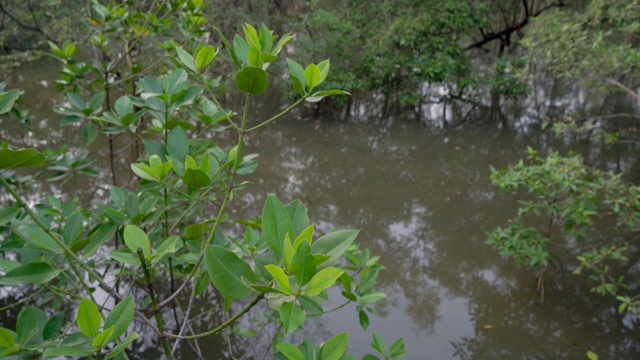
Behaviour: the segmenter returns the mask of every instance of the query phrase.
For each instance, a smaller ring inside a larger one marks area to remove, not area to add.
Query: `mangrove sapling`
[[[363,328],[368,326],[368,313],[377,314],[375,304],[387,296],[373,290],[380,266],[377,259],[355,245],[357,230],[337,230],[314,239],[314,227],[303,204],[297,200],[285,205],[274,195],[268,196],[261,216],[256,220],[236,219],[245,229],[244,238],[234,239],[224,230],[230,204],[244,186],[238,179],[256,169],[255,156],[243,154],[246,137],[268,125],[304,102],[316,102],[327,96],[348,94],[339,90],[313,91],[329,76],[330,60],[303,66],[287,58],[290,79],[299,99],[276,115],[253,114],[250,119],[252,99],[268,90],[268,70],[292,35],[288,34],[278,39],[264,24],[259,29],[243,24],[244,37],[234,36],[233,45],[218,31],[236,67],[235,86],[246,97],[240,121],[234,121],[235,112],[224,109],[216,97],[208,73],[218,52],[213,46],[201,46],[189,51],[177,46],[169,50],[176,68],[160,74],[140,77],[135,87],[139,93],[122,95],[109,107],[98,106],[105,98],[91,93],[92,86],[86,89],[91,100],[85,102],[80,94],[66,95],[76,110],[68,108],[60,112],[97,124],[104,132],[133,136],[144,144],[145,155],[130,167],[140,180],[129,189],[111,186],[108,200],[89,209],[66,209],[69,216],[53,218],[41,206],[30,207],[3,176],[0,181],[17,203],[17,207],[1,207],[0,212],[10,215],[0,225],[13,244],[7,251],[16,259],[6,262],[0,284],[50,287],[80,291],[82,298],[76,318],[78,329],[55,324],[59,337],[47,338],[1,328],[0,349],[7,354],[55,356],[91,356],[108,359],[118,357],[138,336],[137,331],[122,339],[135,318],[160,340],[165,357],[172,358],[180,340],[191,341],[216,334],[231,326],[261,302],[267,301],[283,329],[273,350],[290,358],[285,352],[292,347],[282,340],[302,327],[308,315],[321,316],[329,287],[341,285],[345,304],[356,302]],[[200,315],[192,315],[195,296],[212,294],[211,284],[222,297],[222,302],[212,304],[211,309],[237,310],[219,324],[197,328],[194,322]],[[47,158],[35,149],[14,150],[0,148],[0,169],[45,165]],[[348,334],[342,333],[329,340],[318,353],[319,358],[340,358],[347,350]],[[113,300],[115,305],[100,328],[105,313],[92,298],[94,281]],[[224,150],[210,138],[217,131],[236,131],[237,139],[234,145]],[[157,291],[155,285],[165,273],[182,280],[180,285],[168,294]],[[170,330],[163,317],[164,308],[171,303],[181,310],[186,302],[187,307],[181,318],[174,311],[175,333]],[[127,287],[135,295],[126,297],[115,284],[111,273],[100,274],[98,270],[115,264],[115,279],[130,283]],[[136,285],[141,272],[151,307],[142,304],[145,294]],[[115,236],[122,238],[126,247],[108,247],[107,240]],[[2,107],[11,109],[15,93],[5,93],[0,98],[9,104]],[[59,268],[53,265],[65,258],[74,266]],[[96,9],[121,14],[119,8],[104,6]],[[96,255],[101,248],[110,254],[107,259]],[[67,275],[83,284],[76,290]],[[70,300],[59,292],[52,292],[64,303]],[[117,322],[116,315],[124,312],[128,315]],[[264,119],[252,124],[253,117]],[[155,319],[155,324],[147,317],[150,313]],[[169,338],[176,339],[171,349]]]

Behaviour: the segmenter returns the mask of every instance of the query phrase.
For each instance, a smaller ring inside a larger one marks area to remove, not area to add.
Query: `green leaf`
[[[289,360],[305,360],[305,358],[302,352],[294,345],[290,343],[281,342],[276,345],[276,348]]]
[[[309,87],[310,91],[322,82],[322,73],[318,66],[314,64],[309,64],[304,72],[304,78]]]
[[[214,59],[216,52],[215,48],[211,45],[207,45],[198,51],[195,57],[195,65],[200,71],[210,64]]]
[[[341,276],[344,271],[340,269],[333,267],[329,267],[320,271],[314,275],[307,285],[307,291],[305,292],[307,295],[314,296],[319,294],[325,289],[333,285],[337,279]]]
[[[13,332],[3,327],[0,327],[0,348],[9,348],[14,346],[15,342],[15,337]]]
[[[139,163],[131,163],[130,167],[134,173],[135,174],[139,177],[145,180],[154,181],[154,182],[159,180],[156,177],[155,172],[150,167],[145,164]]]
[[[268,77],[265,71],[258,67],[247,66],[239,71],[236,75],[235,80],[236,85],[238,89],[246,93],[252,94],[256,95],[261,94],[266,90],[268,83]]]
[[[217,27],[213,27],[218,34],[221,38],[227,50],[232,58],[234,62],[239,68],[242,67],[237,57],[234,49],[231,45],[227,39],[223,34]]]
[[[247,56],[249,49],[249,45],[243,38],[236,34],[234,37],[234,46],[235,52],[239,60],[240,61],[245,64],[249,64]]]
[[[133,112],[133,104],[131,100],[127,95],[123,96],[117,99],[114,105],[114,108],[116,112],[121,118],[128,114]]]
[[[252,285],[249,287],[261,293],[272,293],[283,294],[283,292],[279,290],[268,286],[258,285]]]
[[[39,227],[35,226],[21,226],[15,231],[24,239],[25,239],[29,247],[54,253],[58,254],[62,254],[63,252],[59,245],[55,241],[52,237]]]
[[[262,220],[262,227],[263,235],[270,249],[279,257],[283,256],[283,244],[286,234],[292,234],[292,224],[286,209],[277,197],[273,195],[269,195],[263,209]]]
[[[64,311],[59,312],[48,320],[43,330],[43,340],[48,340],[58,336],[61,334],[62,327],[65,321],[65,315]]]
[[[405,356],[407,352],[407,351],[402,338],[398,338],[390,347],[389,354],[392,358],[401,358]]]
[[[12,207],[3,207],[5,208],[0,208],[0,226],[5,224],[15,219],[16,219],[19,214],[21,209],[20,208]]]
[[[86,122],[81,128],[81,135],[85,144],[90,145],[96,138],[98,133],[98,129],[94,123],[90,122]]]
[[[184,162],[189,149],[189,141],[186,133],[183,128],[178,126],[171,131],[168,136],[167,145],[167,153],[172,156],[181,161]]]
[[[594,352],[592,351],[588,351],[587,350],[586,355],[589,360],[599,360],[599,356]]]
[[[245,298],[251,295],[252,291],[241,278],[245,278],[249,281],[255,281],[256,277],[248,263],[240,258],[234,253],[220,246],[214,245],[207,248],[205,254],[205,263],[211,279],[214,285],[226,298],[233,299],[240,299]]]
[[[298,302],[299,300],[301,306],[306,310],[317,314],[322,314],[324,311],[321,305],[311,297],[304,295],[302,295],[298,297]]]
[[[294,302],[287,301],[282,304],[279,311],[280,313],[280,317],[284,325],[285,331],[285,336],[289,335],[299,327],[305,321],[306,317],[306,312],[295,304]]]
[[[128,296],[119,302],[111,311],[107,317],[104,324],[105,328],[113,327],[113,331],[111,335],[108,339],[108,343],[115,341],[126,332],[133,319],[135,307],[133,296]]]
[[[312,255],[310,246],[308,242],[303,240],[292,259],[291,270],[295,277],[298,284],[302,286],[308,283],[316,273],[317,269],[314,259]]]
[[[75,347],[59,346],[57,347],[47,348],[42,355],[45,357],[67,357],[71,356],[76,357],[85,357],[93,355],[95,352],[95,350],[81,349]]]
[[[119,249],[117,250],[112,250],[109,255],[112,259],[124,264],[127,264],[133,266],[137,266],[137,267],[141,266],[140,261],[138,256],[133,254],[129,250],[123,249]]]
[[[373,335],[373,343],[370,345],[375,349],[381,354],[385,355],[387,351],[386,344],[384,340],[378,333],[374,332]]]
[[[177,51],[180,63],[186,67],[190,70],[194,72],[198,72],[197,71],[194,59],[192,55],[181,47],[177,47],[176,50]]]
[[[322,348],[321,357],[322,360],[339,360],[343,356],[347,349],[349,337],[349,333],[345,332],[336,335],[329,339]]]
[[[18,98],[20,93],[19,90],[15,89],[7,92],[0,93],[0,115],[9,112],[12,108],[14,104],[14,103]]]
[[[124,229],[123,235],[125,243],[130,250],[136,255],[138,248],[142,248],[145,258],[151,257],[151,252],[150,241],[147,235],[143,230],[138,227],[134,225],[127,225]]]
[[[261,29],[260,27],[259,39],[261,46],[261,50],[264,52],[270,52],[272,48],[273,44],[273,36],[271,31],[270,31],[266,25],[262,24]]]
[[[290,74],[298,80],[303,90],[307,87],[307,83],[305,79],[305,71],[300,64],[291,59],[287,59],[288,69],[289,67],[290,73]]]
[[[139,338],[139,334],[136,332],[132,332],[134,333],[129,334],[123,341],[116,346],[109,352],[105,358],[105,360],[111,359],[115,357],[123,351],[135,340]]]
[[[323,82],[327,77],[329,72],[330,66],[330,60],[328,59],[326,59],[317,64],[317,65],[321,72],[321,78],[320,82]]]
[[[7,272],[16,268],[20,266],[21,264],[15,261],[6,259],[0,259],[0,269],[5,270],[3,271]]]
[[[37,284],[44,284],[57,277],[60,271],[51,266],[50,264],[42,262],[33,262],[18,267],[6,273],[4,277],[0,281],[0,285],[16,285],[24,283]]]
[[[252,45],[252,47],[251,45],[247,54],[247,58],[249,62],[249,65],[253,67],[261,67],[263,63],[261,56],[261,53],[259,49]]]
[[[306,240],[306,242],[310,245],[312,242],[313,234],[314,230],[314,226],[315,225],[311,224],[301,232],[298,234],[296,239],[293,245],[296,250],[298,249],[302,242]]]
[[[287,295],[291,295],[292,293],[290,282],[288,278],[283,269],[276,265],[270,264],[265,266],[266,270],[271,274],[279,286],[282,292]]]
[[[289,233],[285,233],[285,238],[283,244],[283,258],[285,266],[288,272],[290,269],[292,259],[295,253],[295,252]]]
[[[102,318],[97,306],[97,305],[87,298],[83,298],[80,303],[77,314],[77,322],[79,330],[85,335],[93,339],[98,335],[98,331],[100,326],[102,322]]]
[[[260,40],[257,32],[255,28],[251,25],[247,23],[246,23],[242,25],[242,26],[245,37],[249,45],[250,45],[254,46],[260,50],[262,50]]]
[[[28,149],[18,150],[0,149],[0,169],[14,168],[19,167],[41,167],[45,162],[47,158],[35,149],[31,148]]]
[[[325,97],[335,95],[345,95],[350,96],[351,94],[345,91],[339,90],[323,90],[325,91],[320,91],[313,94],[305,100],[305,101],[313,103],[318,102],[321,100]]]
[[[111,336],[113,332],[113,326],[111,326],[99,333],[93,340],[92,345],[97,349],[101,349],[110,341],[108,341]]]
[[[380,292],[374,292],[361,296],[359,300],[362,303],[371,303],[379,301],[387,298],[387,294]]]
[[[296,240],[299,235],[310,226],[307,210],[303,203],[299,200],[295,200],[285,207],[287,211],[292,222],[292,228],[293,232],[291,236],[291,240]],[[308,238],[311,240],[311,237]]]
[[[330,257],[328,260],[319,265],[319,269],[332,265],[340,259],[355,240],[358,234],[359,230],[348,229],[350,230],[340,230],[329,233],[316,240],[312,243],[311,248],[313,254],[324,254]]]
[[[360,310],[359,313],[359,322],[362,328],[366,331],[368,328],[370,324],[369,317],[365,311],[364,310]]]
[[[188,185],[195,188],[201,188],[209,186],[211,184],[211,180],[203,170],[197,169],[188,168],[185,173],[182,179]]]
[[[18,341],[19,345],[24,346],[43,341],[42,336],[42,331],[48,319],[44,311],[33,306],[22,307],[16,323],[16,332],[18,336]]]
[[[77,94],[73,92],[67,92],[67,97],[69,101],[73,107],[79,110],[81,110],[85,109],[86,105],[86,104],[82,98]]]

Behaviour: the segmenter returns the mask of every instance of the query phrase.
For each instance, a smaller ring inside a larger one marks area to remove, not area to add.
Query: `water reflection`
[[[337,228],[359,228],[362,245],[381,257],[386,270],[379,275],[380,288],[390,294],[382,319],[372,319],[371,329],[364,333],[358,326],[357,314],[348,308],[332,314],[325,321],[308,326],[303,334],[294,334],[294,340],[308,334],[320,342],[336,332],[351,331],[350,352],[361,355],[370,352],[371,331],[379,332],[389,341],[405,336],[410,358],[441,359],[455,357],[463,359],[513,358],[583,358],[587,350],[598,352],[602,358],[632,358],[640,356],[637,325],[617,315],[614,301],[589,293],[587,281],[559,273],[549,275],[543,305],[536,290],[532,272],[515,270],[511,261],[500,258],[485,242],[485,232],[509,220],[518,204],[512,196],[500,194],[488,181],[489,165],[502,168],[525,156],[527,145],[546,152],[574,150],[584,155],[590,164],[621,170],[637,167],[634,145],[620,145],[612,150],[568,137],[558,139],[540,129],[539,120],[567,116],[571,113],[599,114],[638,111],[623,98],[598,98],[576,86],[569,86],[553,79],[542,78],[533,83],[533,96],[523,101],[487,101],[484,105],[450,104],[447,110],[435,107],[407,114],[386,114],[380,98],[355,97],[348,121],[336,120],[332,113],[319,113],[315,107],[300,108],[262,132],[248,135],[248,151],[260,153],[258,173],[246,178],[254,182],[232,205],[238,217],[249,217],[260,213],[268,193],[275,193],[285,202],[299,197],[307,206],[318,233]],[[15,77],[13,85],[26,89],[25,100],[46,99],[32,111],[33,134],[21,127],[2,123],[0,135],[17,145],[44,146],[66,143],[73,152],[83,148],[76,127],[58,128],[58,117],[49,111],[52,104],[60,102],[59,96],[37,82],[44,78],[50,85],[50,75],[30,72],[35,79]],[[58,196],[72,193],[88,202],[101,200],[108,185],[108,165],[104,141],[90,148],[103,176],[80,187],[56,188],[53,184],[37,183],[30,193],[30,201],[43,201],[34,194],[51,190]],[[207,353],[223,352],[229,357],[263,358],[262,345],[270,343],[274,328],[266,328],[257,341],[234,336],[230,346],[223,335],[199,341],[200,348]],[[280,110],[281,94],[276,93],[273,98],[259,98],[254,105],[259,114],[274,114]],[[140,357],[153,358],[158,355],[150,332],[139,325],[144,343],[139,344]],[[227,315],[216,309],[194,323],[197,332],[223,320]],[[126,150],[118,160],[119,172],[129,174]],[[197,311],[208,310],[212,303],[202,296]],[[120,138],[116,148],[127,148],[127,138]],[[184,344],[180,350],[186,358],[193,355]],[[216,135],[215,141],[230,144],[230,139]],[[260,308],[249,316],[262,317]],[[253,326],[248,318],[242,325]],[[168,314],[169,327],[174,326]],[[567,257],[575,254],[567,249]]]

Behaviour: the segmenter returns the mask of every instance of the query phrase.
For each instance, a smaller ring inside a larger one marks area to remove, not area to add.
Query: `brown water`
[[[504,167],[525,156],[527,145],[546,152],[575,150],[581,153],[594,165],[625,169],[633,166],[635,148],[623,146],[604,148],[567,137],[559,139],[538,128],[537,120],[577,111],[586,113],[636,111],[623,97],[603,98],[549,79],[535,84],[534,96],[527,101],[502,103],[499,111],[489,106],[471,111],[469,107],[443,109],[439,107],[423,108],[419,120],[414,112],[392,115],[381,113],[380,100],[358,99],[349,120],[337,120],[334,115],[314,115],[313,111],[297,111],[248,139],[248,151],[260,153],[258,171],[246,179],[254,182],[232,207],[238,217],[259,214],[268,193],[275,193],[285,202],[299,197],[308,207],[310,217],[321,231],[342,228],[361,228],[359,242],[379,256],[386,269],[379,277],[379,288],[390,295],[379,319],[372,317],[370,329],[361,331],[356,312],[349,306],[306,328],[305,333],[320,342],[337,332],[351,331],[350,352],[360,356],[371,352],[371,332],[378,332],[389,342],[403,336],[409,353],[406,359],[582,359],[588,349],[599,353],[602,359],[628,359],[640,357],[640,342],[637,325],[632,319],[617,314],[614,301],[588,292],[588,282],[564,272],[547,276],[544,304],[540,300],[532,271],[514,268],[512,261],[500,257],[485,241],[485,232],[504,223],[515,214],[516,196],[501,194],[488,182],[489,166]],[[9,78],[9,86],[27,90],[24,98],[33,109],[32,133],[2,119],[0,136],[17,145],[42,146],[65,143],[75,151],[82,148],[78,128],[57,126],[60,116],[48,110],[61,99],[51,88],[58,65],[44,61],[20,69]],[[50,189],[59,195],[67,191],[86,200],[98,201],[109,181],[105,142],[99,142],[89,149],[103,175],[98,181],[81,181],[79,187],[69,182],[61,191],[54,184],[38,183],[35,189]],[[206,355],[228,350],[222,336],[199,342]],[[277,93],[273,99],[258,99],[257,108],[273,114],[282,100]],[[143,357],[154,358],[158,355],[149,337],[136,347]],[[131,154],[123,140],[120,160],[122,174]],[[232,350],[240,353],[254,343],[239,338]],[[214,314],[202,319],[201,327],[220,318]],[[252,348],[248,350],[261,359],[264,350]],[[265,334],[258,344],[270,341]],[[191,357],[185,346],[183,358]]]

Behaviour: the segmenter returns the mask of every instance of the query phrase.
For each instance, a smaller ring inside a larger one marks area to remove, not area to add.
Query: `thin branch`
[[[217,333],[229,326],[235,323],[239,318],[245,314],[255,306],[260,300],[264,298],[264,294],[259,294],[246,306],[240,311],[235,315],[223,323],[219,326],[213,329],[203,333],[191,335],[183,336],[175,334],[165,333],[162,335],[169,337],[179,339],[187,340],[191,340],[195,339],[209,336]]]
[[[23,23],[6,10],[3,4],[0,1],[0,11],[21,27],[25,29],[41,33],[44,36],[51,42],[57,43],[57,41],[46,34],[39,26],[36,21],[35,15],[31,6],[30,0],[29,2],[28,0],[27,5],[30,11],[31,15],[34,20],[35,26],[30,26],[24,23]]]
[[[538,16],[542,13],[552,8],[559,7],[564,7],[566,6],[561,0],[560,2],[551,4],[540,9],[536,12],[528,15],[523,20],[504,29],[496,33],[487,34],[483,39],[467,46],[464,50],[469,50],[482,47],[484,45],[495,40],[503,39],[504,36],[510,36],[514,32],[521,29],[528,24],[530,18],[534,18]]]

